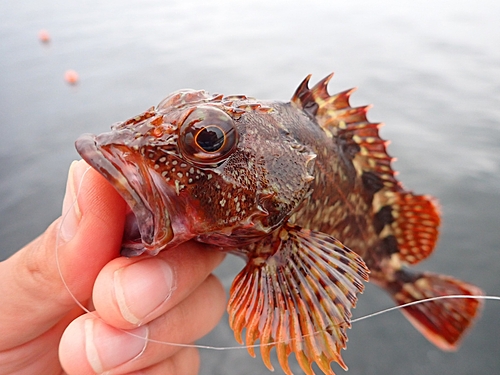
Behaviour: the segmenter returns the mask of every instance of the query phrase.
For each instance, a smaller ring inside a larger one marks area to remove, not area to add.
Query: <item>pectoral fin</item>
[[[330,367],[330,362],[335,361],[345,369],[347,368],[340,355],[340,350],[346,347],[346,328],[350,328],[351,310],[355,305],[357,300],[356,294],[364,289],[363,282],[368,280],[368,270],[361,258],[334,238],[325,234],[287,225],[248,248],[250,257],[248,264],[238,275],[233,282],[228,308],[230,323],[238,342],[242,343],[242,331],[246,328],[246,345],[253,345],[260,339],[262,359],[269,369],[273,369],[270,359],[270,351],[275,346],[279,362],[286,374],[292,374],[288,364],[288,356],[294,352],[298,362],[306,374],[313,374],[311,366],[314,361],[325,374],[334,374]],[[248,349],[251,355],[256,356],[252,347]]]

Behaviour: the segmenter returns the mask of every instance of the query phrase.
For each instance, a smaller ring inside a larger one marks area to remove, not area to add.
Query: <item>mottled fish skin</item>
[[[309,75],[299,87],[290,102],[262,101],[244,96],[212,95],[204,91],[182,90],[174,93],[139,116],[113,126],[112,131],[96,136],[87,134],[78,139],[76,145],[81,156],[111,182],[129,204],[135,217],[124,238],[122,255],[133,256],[146,252],[152,255],[193,239],[245,257],[248,263],[233,282],[228,309],[236,339],[251,345],[260,339],[262,359],[271,370],[270,350],[275,347],[281,368],[291,375],[287,357],[293,352],[305,374],[313,374],[313,362],[326,374],[333,374],[329,364],[334,361],[347,370],[340,354],[347,341],[346,329],[350,327],[351,312],[370,270],[370,279],[383,288],[400,304],[432,296],[455,294],[481,294],[481,289],[446,276],[411,271],[406,267],[429,256],[436,244],[440,219],[435,199],[408,191],[395,179],[385,142],[377,133],[380,125],[367,120],[368,107],[352,108],[348,101],[353,89],[331,96],[326,89],[330,75],[309,89]],[[455,299],[412,306],[402,311],[430,341],[442,349],[453,350],[477,314],[481,305],[478,299]]]

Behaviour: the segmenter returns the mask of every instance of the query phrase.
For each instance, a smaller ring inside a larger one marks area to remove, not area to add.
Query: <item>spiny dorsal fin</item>
[[[351,160],[362,183],[364,193],[372,198],[372,210],[375,220],[374,225],[383,245],[391,253],[398,253],[402,261],[413,264],[418,262],[430,255],[437,241],[440,219],[436,201],[428,196],[415,195],[405,189],[395,177],[396,173],[391,166],[393,159],[387,152],[388,141],[383,140],[378,133],[382,123],[372,123],[367,120],[367,112],[371,106],[351,107],[349,99],[354,89],[344,91],[334,95],[328,94],[327,85],[334,74],[330,74],[316,84],[313,88],[309,88],[310,75],[300,84],[292,99],[292,103],[313,117],[329,137],[333,137],[346,157]]]
[[[313,88],[309,88],[309,82],[311,75],[308,75],[298,87],[291,100],[292,103],[316,119],[320,126],[326,131],[329,136],[336,135],[340,124],[367,121],[366,114],[369,108],[368,106],[354,108],[349,105],[349,97],[355,90],[354,88],[334,95],[330,95],[327,90],[327,86],[333,75],[332,73],[317,83]]]
[[[309,88],[309,82],[311,75],[307,76],[297,89],[291,100],[294,105],[300,108],[313,117],[329,137],[337,137],[344,153],[353,159],[353,163],[358,173],[366,182],[367,188],[375,192],[384,187],[394,191],[402,190],[401,186],[394,176],[395,174],[391,167],[392,158],[388,155],[386,148],[388,142],[379,137],[379,128],[383,125],[379,123],[372,123],[367,120],[367,112],[371,106],[351,107],[349,99],[355,89],[347,90],[331,96],[327,90],[327,85],[334,74],[330,74],[316,84],[313,88]]]

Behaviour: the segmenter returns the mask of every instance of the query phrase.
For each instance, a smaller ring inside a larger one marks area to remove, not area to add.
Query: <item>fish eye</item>
[[[207,106],[194,109],[185,119],[180,127],[179,140],[179,148],[184,157],[195,164],[217,164],[223,161],[235,150],[238,140],[238,135],[231,117],[221,110],[216,108]]]
[[[196,134],[195,141],[197,145],[207,152],[218,152],[224,145],[226,138],[225,132],[219,127],[215,125],[210,125],[203,128]]]

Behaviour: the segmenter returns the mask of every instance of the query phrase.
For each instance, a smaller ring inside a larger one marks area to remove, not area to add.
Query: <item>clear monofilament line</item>
[[[500,301],[500,296],[467,295],[449,295],[445,296],[440,296],[428,298],[385,309],[353,319],[350,323],[354,323],[407,307],[423,303],[444,299],[454,299],[458,298],[467,299],[474,299],[493,300]],[[263,344],[259,344],[235,346],[220,347],[194,344],[185,344],[171,343],[152,339],[148,339],[148,342],[159,344],[170,345],[182,347],[186,347],[221,351],[226,350],[235,350],[253,348],[258,348],[264,346],[272,346],[283,343],[287,343],[299,339],[293,338],[286,341],[276,341]],[[320,334],[325,330],[319,330],[312,333],[300,336],[300,339]],[[143,337],[130,333],[133,336],[139,338],[144,338]]]

